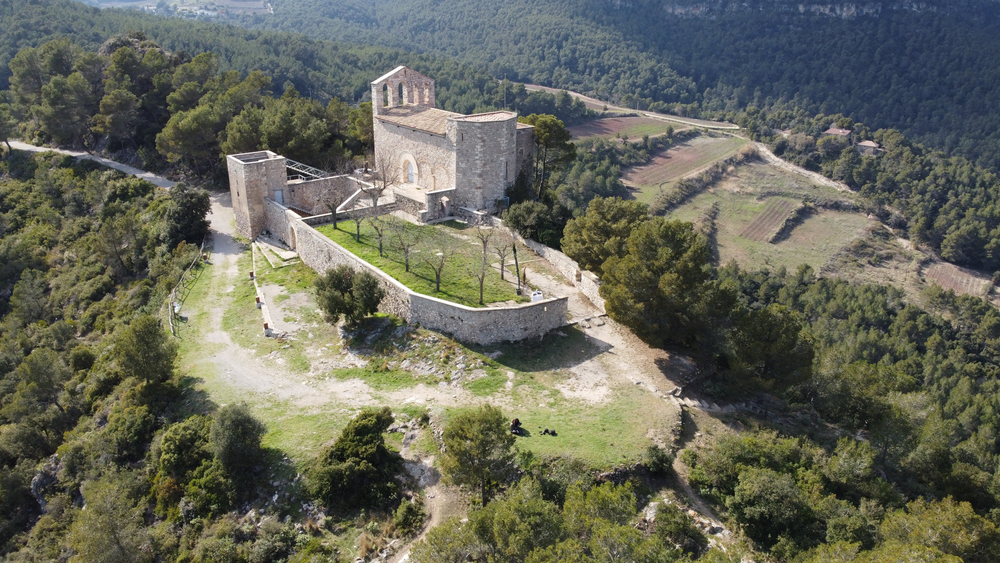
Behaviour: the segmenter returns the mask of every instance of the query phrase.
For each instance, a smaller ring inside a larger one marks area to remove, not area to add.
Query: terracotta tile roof
[[[388,108],[381,108],[379,115],[374,117],[383,121],[414,129],[442,135],[446,135],[446,119],[463,117],[461,114],[424,106],[410,105],[405,105]]]
[[[843,136],[847,136],[851,134],[851,130],[843,129],[834,127],[830,127],[829,129],[824,132],[824,134],[830,135]]]
[[[517,123],[517,129],[534,129],[534,126],[529,124],[522,123],[518,122],[520,123]]]

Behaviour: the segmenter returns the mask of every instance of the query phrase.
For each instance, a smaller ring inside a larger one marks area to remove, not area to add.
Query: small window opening
[[[390,102],[388,86],[387,84],[383,84],[383,99],[382,103],[383,107],[390,107]]]
[[[398,86],[398,105],[404,105],[406,101],[404,95],[404,88],[402,83],[401,82]]]

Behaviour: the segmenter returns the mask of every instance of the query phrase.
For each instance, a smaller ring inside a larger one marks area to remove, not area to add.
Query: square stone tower
[[[287,183],[286,159],[270,151],[261,151],[227,156],[227,163],[236,228],[238,234],[251,240],[255,239],[263,230],[265,225],[264,202],[265,198],[281,201],[283,197],[283,191]]]

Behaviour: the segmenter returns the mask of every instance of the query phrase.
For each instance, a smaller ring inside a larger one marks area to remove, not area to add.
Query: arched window
[[[398,86],[398,105],[403,105],[407,102],[404,96],[404,87],[402,82]]]
[[[390,107],[389,90],[387,84],[383,84],[382,95],[383,98],[382,103],[382,107]]]
[[[407,181],[410,183],[416,183],[417,176],[416,167],[412,161],[407,161]]]

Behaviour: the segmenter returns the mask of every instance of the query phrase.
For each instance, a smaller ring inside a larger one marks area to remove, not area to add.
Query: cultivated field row
[[[952,290],[957,294],[966,294],[976,296],[983,296],[990,281],[987,277],[977,272],[945,262],[936,262],[924,269],[924,275],[928,282],[935,283],[945,290]]]
[[[795,210],[798,206],[797,202],[785,199],[770,199],[765,207],[739,235],[745,238],[761,242],[767,242],[771,240],[787,219]]]

